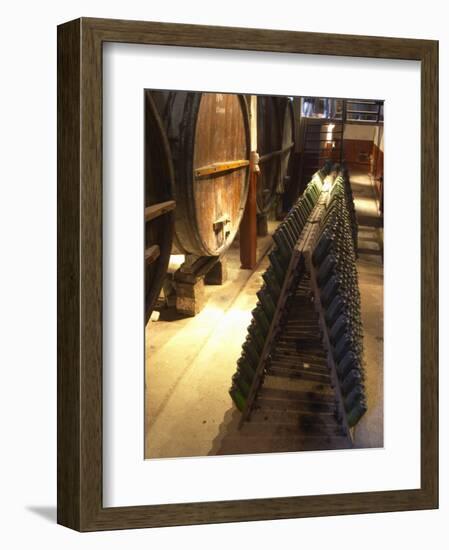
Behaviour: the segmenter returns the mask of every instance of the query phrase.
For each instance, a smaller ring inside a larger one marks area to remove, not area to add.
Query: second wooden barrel
[[[279,111],[282,124],[281,150],[280,157],[280,174],[281,182],[283,182],[285,177],[288,175],[289,168],[289,164],[292,154],[295,137],[295,130],[294,119],[293,104],[290,98],[278,98],[279,102]]]
[[[145,323],[147,323],[150,317],[162,287],[169,261],[172,245],[174,226],[174,211],[175,207],[174,194],[174,174],[168,142],[158,113],[150,95],[146,92],[145,99],[145,233]]]
[[[273,96],[257,96],[257,137],[258,151],[260,158],[260,172],[257,191],[257,208],[259,213],[267,213],[273,205],[277,191],[282,192],[283,177],[286,175],[290,152],[293,146],[294,132],[293,121],[293,112],[290,98]]]
[[[187,92],[167,92],[153,91],[151,94],[161,116],[170,145],[175,173],[175,197],[177,205],[175,215],[175,246],[181,252],[202,256],[219,256],[231,245],[239,226],[248,193],[250,144],[248,111],[244,96],[233,94]]]

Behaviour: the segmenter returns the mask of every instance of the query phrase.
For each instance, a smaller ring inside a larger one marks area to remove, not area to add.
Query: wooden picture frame
[[[129,21],[82,18],[58,26],[58,515],[58,523],[80,531],[180,525],[428,509],[438,507],[438,162],[438,41],[373,37]],[[421,488],[417,489],[228,501],[105,508],[102,502],[102,46],[103,42],[119,42],[276,52],[414,60],[421,61],[421,391]]]

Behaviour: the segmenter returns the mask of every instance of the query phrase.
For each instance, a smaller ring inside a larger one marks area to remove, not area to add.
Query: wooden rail
[[[291,150],[294,146],[294,142],[292,142],[281,149],[268,153],[264,155],[261,155],[259,159],[259,163],[262,163],[270,160],[275,157],[279,156],[286,153]]]
[[[147,222],[152,220],[172,210],[176,207],[176,203],[174,200],[170,200],[152,205],[145,208],[145,221]]]
[[[334,388],[336,396],[336,400],[339,416],[343,426],[343,428],[350,440],[353,444],[353,434],[348,423],[346,411],[344,405],[344,399],[342,394],[335,364],[332,352],[332,345],[330,341],[329,332],[325,319],[324,312],[320,299],[320,293],[317,282],[316,275],[316,271],[311,258],[312,254],[308,251],[305,251],[305,258],[307,267],[310,273],[310,278],[312,290],[314,294],[316,309],[319,315],[319,321],[323,336],[323,342],[324,346],[327,351],[327,360],[331,375],[332,384]]]
[[[249,166],[250,162],[249,160],[230,160],[232,161],[217,162],[194,169],[194,174],[196,178],[208,177],[208,176],[220,174],[221,173],[243,168]]]

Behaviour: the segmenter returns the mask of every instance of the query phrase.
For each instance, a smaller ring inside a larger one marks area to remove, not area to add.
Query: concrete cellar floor
[[[265,255],[271,244],[271,236],[258,241],[259,264],[254,272],[240,269],[239,247],[231,247],[227,253],[228,267],[228,279],[223,286],[206,286],[206,306],[196,317],[165,321],[163,315],[156,321],[150,320],[146,328],[145,451],[145,458],[163,458],[227,454],[228,443],[232,441],[231,448],[235,448],[235,440],[243,437],[236,428],[240,415],[228,393],[231,381],[251,317],[251,312],[257,301],[256,292],[262,284],[262,274],[269,263]],[[365,332],[365,364],[368,411],[355,430],[355,447],[378,447],[383,445],[383,292],[382,237],[374,192],[368,175],[356,174],[351,177],[355,198],[357,214],[360,222],[358,271],[362,302],[362,313]],[[267,451],[276,451],[267,441]],[[274,230],[276,224],[270,223],[270,233]]]

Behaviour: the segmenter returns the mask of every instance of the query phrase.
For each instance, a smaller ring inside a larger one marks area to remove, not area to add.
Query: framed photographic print
[[[433,41],[81,18],[58,27],[58,523],[82,531],[272,519],[436,508],[438,504],[438,358],[437,354],[438,146],[438,43]]]

